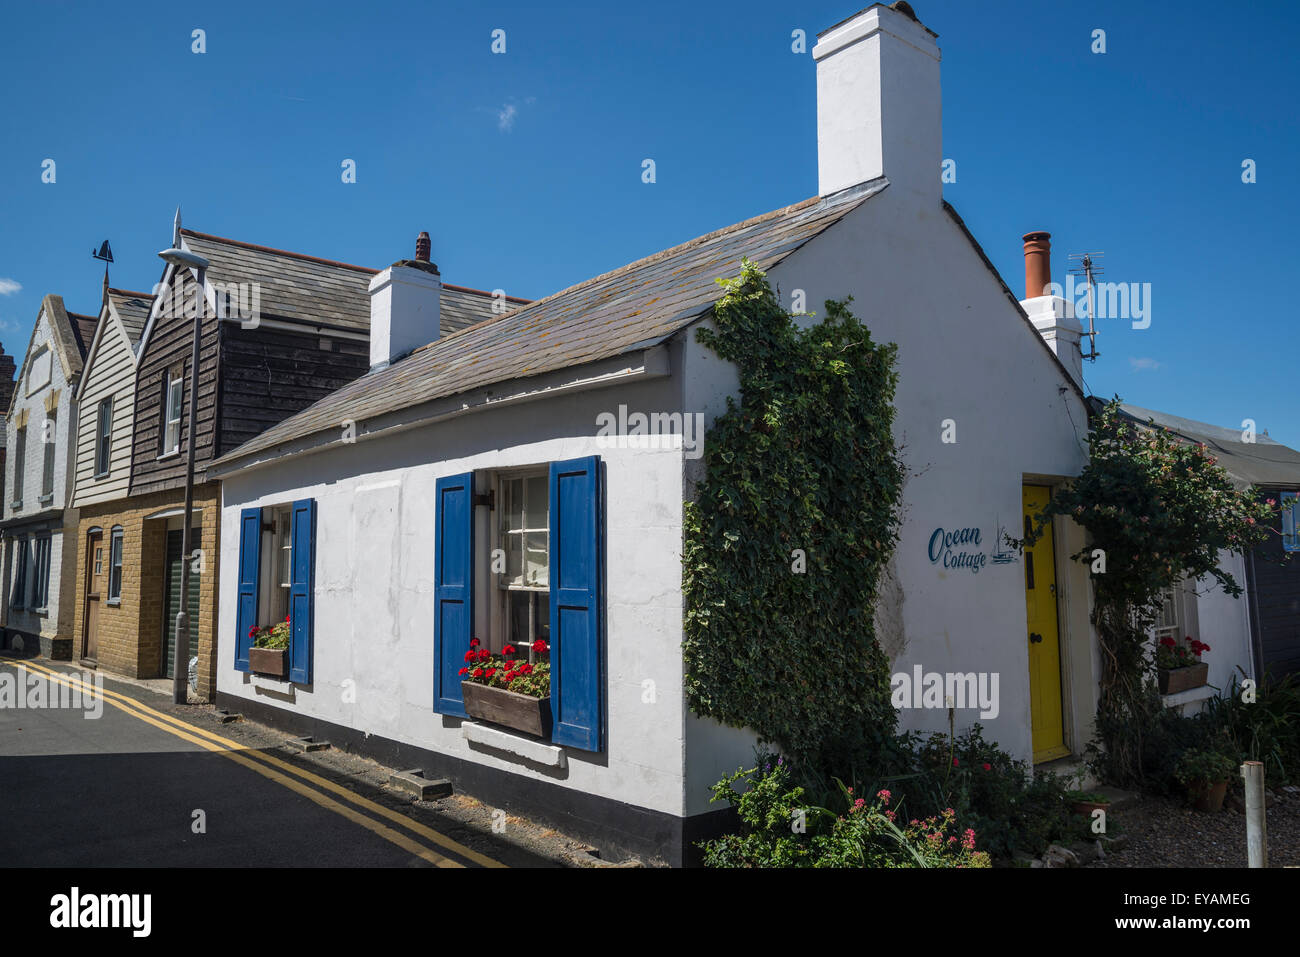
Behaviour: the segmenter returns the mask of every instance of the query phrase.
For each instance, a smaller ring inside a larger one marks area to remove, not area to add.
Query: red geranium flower
[[[475,678],[479,678],[483,676],[483,670],[481,667],[477,667],[471,672],[471,676]]]
[[[984,763],[982,767],[983,767],[983,770],[988,771],[992,770],[991,769],[991,764],[987,763]]]
[[[516,650],[514,646],[510,644],[506,644],[503,649],[503,654],[508,655],[512,655],[516,653]]]
[[[257,626],[251,626],[248,635],[250,638],[255,637],[258,630]]]
[[[952,761],[952,765],[955,767],[959,766],[959,762],[958,758],[954,757]]]
[[[520,666],[519,671],[520,674],[525,675],[532,673],[534,669],[533,668],[532,664],[525,662]]]
[[[545,653],[547,650],[547,644],[543,639],[539,638],[535,640],[532,646],[532,650],[537,653]]]
[[[476,638],[471,638],[470,645],[471,648],[477,648],[480,644],[480,639]]]
[[[480,649],[477,653],[478,660],[483,661],[487,661],[491,656],[490,652],[486,649]]]
[[[485,677],[490,678],[496,673],[497,669],[494,667],[487,669],[485,673]]]
[[[464,660],[467,662],[474,660],[475,652],[471,649],[465,653]]]
[[[459,670],[458,674],[463,676],[468,673],[469,669],[467,667],[463,667]]]
[[[1173,647],[1175,644],[1175,640],[1169,636],[1164,636],[1160,641],[1160,645],[1167,647]]]

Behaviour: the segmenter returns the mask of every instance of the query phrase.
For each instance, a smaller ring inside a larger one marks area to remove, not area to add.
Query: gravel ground
[[[1227,809],[1213,814],[1194,811],[1179,801],[1144,795],[1133,804],[1112,812],[1129,844],[1121,850],[1108,853],[1105,861],[1091,864],[1095,867],[1247,867],[1245,839],[1246,827],[1244,814]],[[1277,789],[1274,804],[1266,810],[1269,867],[1300,866],[1300,792],[1287,792]]]

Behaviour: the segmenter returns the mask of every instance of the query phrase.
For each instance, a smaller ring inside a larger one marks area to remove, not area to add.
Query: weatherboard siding
[[[185,481],[191,381],[190,369],[193,335],[193,318],[173,315],[173,304],[167,300],[155,320],[139,358],[134,410],[134,434],[130,486],[131,495],[183,487]],[[196,474],[201,473],[214,454],[219,365],[218,320],[210,314],[203,319],[198,380],[197,427],[195,431],[195,452]],[[183,365],[185,382],[182,402],[180,452],[160,458],[163,435],[164,390],[167,370],[178,364]],[[194,295],[195,279],[186,271],[182,303]]]
[[[84,374],[84,384],[80,402],[75,457],[75,487],[73,501],[75,507],[108,501],[128,495],[131,474],[135,389],[135,366],[130,345],[120,324],[110,315],[100,335],[100,341]],[[110,396],[113,401],[113,411],[109,470],[106,475],[97,477],[95,473],[99,407],[102,401]]]
[[[367,372],[369,365],[368,341],[261,326],[247,330],[237,323],[226,323],[222,336],[220,423],[220,453],[231,450]]]

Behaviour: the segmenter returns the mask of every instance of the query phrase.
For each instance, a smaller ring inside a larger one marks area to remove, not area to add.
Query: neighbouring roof
[[[67,314],[73,334],[83,362],[87,356],[94,337],[95,329],[97,325],[97,317],[69,312]]]
[[[1261,433],[1256,433],[1254,442],[1243,442],[1243,430],[1216,426],[1123,403],[1120,411],[1134,422],[1145,424],[1151,421],[1192,442],[1203,443],[1213,451],[1220,465],[1235,479],[1246,484],[1300,487],[1300,452],[1280,443]],[[1094,408],[1100,408],[1104,403],[1093,397]]]
[[[307,409],[279,423],[217,461],[225,463],[328,430],[336,431],[341,418],[361,422],[388,413],[507,380],[529,377],[616,356],[661,343],[709,310],[720,295],[717,278],[737,274],[744,256],[766,271],[886,187],[882,179],[859,185],[828,197],[817,197],[732,225],[640,260],[435,341],[397,363],[349,383]]]
[[[127,332],[132,349],[138,345],[144,329],[155,297],[153,295],[111,288],[106,291],[115,311]]]
[[[184,229],[180,230],[185,247],[209,260],[208,279],[210,283],[257,283],[261,315],[368,335],[370,319],[369,281],[380,270],[328,260]],[[491,293],[444,283],[440,303],[444,329],[458,330],[493,315]],[[510,296],[507,301],[514,306],[528,301]]]

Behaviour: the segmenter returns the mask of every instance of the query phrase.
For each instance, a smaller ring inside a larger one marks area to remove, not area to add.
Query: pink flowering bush
[[[890,806],[895,797],[889,789],[879,789],[871,799],[857,796],[837,778],[841,801],[836,809],[807,805],[804,788],[795,784],[790,764],[779,758],[749,770],[739,770],[713,787],[713,801],[728,801],[735,809],[742,825],[739,832],[701,843],[707,867],[840,867],[871,868],[990,867],[989,854],[977,850],[974,830],[960,831],[955,824],[955,812],[949,807],[942,814],[904,824],[898,821],[898,812]],[[743,791],[735,786],[741,782],[748,785]]]

